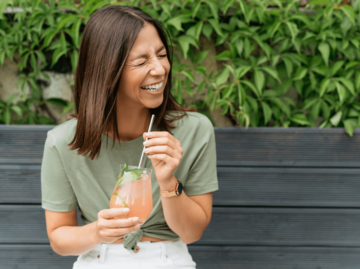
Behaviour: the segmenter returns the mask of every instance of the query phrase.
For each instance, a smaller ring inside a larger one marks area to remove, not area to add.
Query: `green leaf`
[[[208,21],[218,35],[221,36],[223,35],[221,28],[218,21],[214,19],[209,19]]]
[[[293,69],[293,65],[291,61],[287,58],[284,57],[282,60],[284,61],[288,77],[292,77],[291,76]]]
[[[281,21],[277,21],[273,23],[271,27],[270,27],[268,31],[270,38],[272,38],[279,28],[281,24]]]
[[[259,70],[255,70],[254,75],[255,84],[257,89],[261,96],[261,94],[263,89],[265,85],[265,78],[264,74],[260,71]]]
[[[216,75],[215,80],[216,84],[219,86],[223,84],[228,80],[230,73],[228,69],[226,68],[224,68]]]
[[[53,54],[51,67],[53,67],[57,62],[60,58],[61,56],[65,55],[66,51],[62,50],[62,48],[57,48],[54,52]]]
[[[305,115],[298,113],[297,114],[293,114],[290,118],[290,120],[301,125],[310,125],[310,124],[307,119]]]
[[[166,23],[171,25],[175,27],[178,31],[183,31],[181,18],[180,17],[177,17],[173,18],[167,21]]]
[[[357,91],[360,91],[360,71],[357,71],[355,77],[355,86]]]
[[[261,69],[270,75],[274,78],[280,83],[280,81],[279,76],[277,70],[272,67],[268,66],[262,66],[258,68]]]
[[[235,42],[235,47],[237,51],[239,56],[241,56],[242,52],[244,48],[244,41],[241,39],[237,39]]]
[[[240,80],[246,73],[250,71],[252,67],[250,66],[242,66],[238,67],[235,71],[234,75],[236,79]]]
[[[49,98],[51,99],[47,99],[43,102],[51,104],[58,106],[67,106],[68,104],[68,102],[62,99],[58,98]]]
[[[350,119],[343,121],[344,126],[347,134],[352,137],[353,135],[354,130],[354,126],[352,122],[352,120],[348,120]]]
[[[336,81],[335,82],[336,86],[340,102],[343,103],[345,101],[346,97],[346,90],[341,84]]]
[[[312,118],[315,120],[318,118],[321,105],[321,101],[320,100],[316,100],[318,101],[312,106],[311,113]]]
[[[199,65],[194,71],[202,75],[202,76],[207,77],[206,69],[205,66],[201,65]]]
[[[211,35],[213,31],[213,27],[212,29],[211,25],[207,24],[205,24],[202,30],[202,32],[207,38],[208,39],[210,40],[211,39]]]
[[[295,39],[298,33],[299,32],[296,24],[291,22],[286,22],[286,26],[287,25],[292,37],[292,42],[295,42]]]
[[[6,108],[4,112],[4,116],[3,120],[4,118],[4,122],[7,126],[8,125],[11,123],[11,116],[9,108]]]
[[[263,109],[264,119],[265,125],[268,123],[271,118],[272,114],[272,111],[268,104],[264,103],[266,102],[261,102],[262,107]]]
[[[196,58],[195,62],[198,64],[204,60],[207,56],[210,51],[211,50],[205,50],[207,51],[203,51],[198,54]]]
[[[77,67],[78,59],[78,50],[75,49],[75,51],[74,49],[71,55],[71,61],[73,72],[75,73]]]
[[[328,65],[330,52],[330,48],[328,44],[324,42],[322,42],[318,47],[318,49],[322,55],[324,61],[326,65],[327,67]]]
[[[346,62],[344,61],[338,61],[332,65],[331,68],[331,76],[335,76],[335,75],[343,65]]]
[[[325,94],[327,89],[330,82],[330,79],[328,78],[324,78],[321,83],[320,89],[320,93],[319,94],[321,98],[324,94]]]
[[[342,117],[342,111],[338,111],[330,120],[330,122],[331,122],[333,126],[337,126],[339,123]]]
[[[219,19],[218,13],[219,13],[217,5],[215,4],[216,3],[210,0],[208,0],[204,2],[210,7],[210,9],[212,14],[216,21],[220,20]]]
[[[20,107],[18,106],[11,106],[11,110],[13,110],[20,118],[22,115],[22,111]]]
[[[241,85],[240,82],[238,85],[237,83],[238,89],[238,95],[239,101],[239,105],[242,106],[245,104],[246,100],[246,94],[244,89]]]
[[[75,107],[75,103],[73,102],[71,102],[63,109],[62,114],[64,114],[68,112],[68,111]]]
[[[243,80],[239,81],[243,84],[247,85],[254,93],[259,99],[260,95],[255,86],[249,81],[245,80]]]
[[[195,17],[202,3],[202,1],[199,1],[195,7],[192,14],[192,18],[196,18]],[[167,6],[169,4],[163,4]]]
[[[202,81],[199,85],[197,91],[196,89],[196,93],[197,93],[201,92],[204,88],[206,84],[206,81]]]
[[[185,75],[186,77],[190,79],[193,83],[195,83],[195,79],[192,73],[191,74],[191,70],[185,70],[181,71],[181,74]]]
[[[354,85],[352,81],[346,78],[344,78],[340,77],[342,78],[337,78],[337,80],[341,82],[350,92],[353,95],[355,95],[355,90]]]
[[[6,101],[6,105],[9,106],[12,104],[15,99],[19,94],[17,93],[13,93],[15,94],[11,94],[10,97],[9,95]]]
[[[294,81],[303,79],[307,73],[307,69],[301,66],[297,69],[297,70],[294,77],[293,78]]]
[[[217,60],[231,60],[232,58],[231,52],[229,51],[224,51],[222,52],[214,58]]]
[[[341,6],[340,7],[340,8],[351,21],[354,25],[355,21],[355,13],[353,8],[349,5],[343,5]]]
[[[78,15],[70,15],[65,17],[58,23],[57,31],[56,29],[57,33],[58,32],[68,23],[74,21],[77,17],[78,19]]]

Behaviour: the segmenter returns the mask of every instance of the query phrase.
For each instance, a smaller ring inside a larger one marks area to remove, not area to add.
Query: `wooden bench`
[[[247,130],[231,128],[215,128],[217,147],[217,161],[220,190],[214,193],[213,217],[201,240],[189,246],[190,251],[199,269],[223,268],[256,269],[320,269],[360,269],[360,131],[356,130],[353,137],[346,135],[343,129],[257,128]],[[46,132],[54,126],[0,126],[0,269],[25,268],[37,268],[58,269],[71,268],[76,257],[72,256],[62,257],[52,251],[46,233],[44,211],[41,207],[40,169]]]

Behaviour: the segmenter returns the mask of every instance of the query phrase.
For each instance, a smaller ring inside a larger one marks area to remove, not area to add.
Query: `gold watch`
[[[183,191],[183,187],[181,182],[178,179],[175,187],[175,190],[171,191],[162,191],[159,186],[159,190],[160,194],[162,197],[173,197],[181,195],[182,191]]]

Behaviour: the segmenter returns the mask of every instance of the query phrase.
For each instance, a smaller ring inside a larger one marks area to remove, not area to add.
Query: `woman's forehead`
[[[130,57],[136,57],[140,55],[147,54],[157,53],[164,45],[155,27],[148,23],[144,25],[144,26],[140,31],[134,43],[130,52]]]

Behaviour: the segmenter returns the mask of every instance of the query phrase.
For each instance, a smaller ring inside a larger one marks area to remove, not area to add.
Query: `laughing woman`
[[[209,120],[199,113],[187,111],[176,103],[170,93],[171,85],[171,56],[168,45],[168,36],[159,22],[139,9],[121,6],[106,6],[95,12],[86,25],[81,42],[75,80],[74,95],[77,113],[73,118],[49,131],[45,144],[41,175],[42,193],[42,206],[45,210],[47,231],[53,251],[63,256],[79,255],[73,268],[128,268],[196,268],[186,245],[200,239],[211,218],[212,208],[212,192],[218,190],[214,130]],[[146,222],[140,227],[138,217],[127,217],[129,209],[109,208],[109,202],[119,171],[119,163],[137,165],[145,144],[147,156],[142,167],[154,169],[152,179],[153,210]],[[150,133],[145,133],[149,124],[151,114],[155,114],[154,126]],[[79,207],[84,226],[77,226],[76,208]]]

